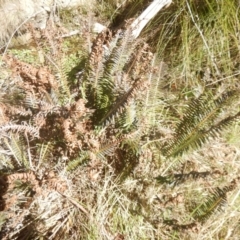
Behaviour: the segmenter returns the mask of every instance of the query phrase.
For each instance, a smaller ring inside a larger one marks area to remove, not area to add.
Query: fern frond
[[[90,81],[93,83],[98,80],[101,75],[100,72],[102,72],[103,68],[103,63],[107,60],[107,56],[108,56],[107,50],[110,44],[111,44],[111,51],[116,45],[116,41],[112,41],[112,34],[111,30],[107,29],[105,29],[105,30],[98,34],[98,35],[94,41],[92,46],[91,51],[89,58],[89,60],[85,67],[85,70],[88,75]],[[92,74],[93,78],[90,78]],[[95,83],[94,86],[96,86]]]
[[[34,118],[36,119],[39,115],[42,115],[46,117],[49,114],[55,113],[59,111],[61,104],[60,106],[60,102],[54,90],[51,90],[51,93],[44,92],[44,94],[41,99],[37,98],[36,96],[32,94],[28,94],[26,97],[25,102],[25,106],[34,110],[36,110],[33,112],[39,111],[35,114]]]
[[[121,129],[128,129],[132,126],[136,119],[137,115],[136,110],[136,106],[134,101],[129,101],[131,102],[127,105],[126,106],[122,115],[124,116],[119,117],[119,124],[120,122]]]
[[[124,79],[124,85],[128,81],[130,82],[130,77],[127,75],[131,72],[126,67],[131,64],[129,63],[130,59],[134,57],[133,51],[139,45],[139,41],[134,40],[131,35],[129,31],[126,31],[124,35],[117,34],[107,45],[103,45],[104,43],[104,39],[101,39],[101,35],[96,41],[91,53],[85,78],[85,80],[87,87],[87,94],[88,102],[92,105],[91,107],[96,109],[94,117],[101,124],[113,113],[122,106],[124,108],[123,104],[131,93],[136,89],[136,84],[132,89],[128,88],[124,93],[120,93],[117,87],[117,82],[120,78]],[[109,54],[102,56],[104,51],[109,51]],[[97,60],[101,61],[101,71],[99,69],[99,64]],[[94,79],[89,78],[90,72],[94,77]],[[115,108],[111,110],[114,102],[115,104]],[[127,71],[129,71],[125,74],[122,72]],[[92,68],[96,65],[96,69]],[[130,88],[131,85],[132,84],[128,84]],[[109,49],[106,49],[108,45]],[[132,65],[131,68],[135,68]],[[101,73],[99,75],[99,70]],[[138,80],[134,81],[137,82]]]
[[[12,124],[14,123],[10,123],[0,126],[0,138],[2,134],[6,136],[8,132],[13,132],[20,133],[18,132],[27,133],[33,138],[39,138],[39,129],[30,125],[24,124],[26,125]]]
[[[46,162],[47,159],[48,161],[48,157],[50,154],[52,149],[52,145],[51,142],[46,143],[48,144],[41,144],[38,148],[37,150],[38,154],[38,163],[36,169],[40,169],[38,168],[41,167],[42,163]]]
[[[200,205],[193,211],[192,215],[194,219],[202,221],[206,220],[206,219],[216,211],[221,211],[222,208],[226,205],[227,201],[227,195],[226,195],[229,190],[227,188],[219,189],[221,188],[216,188],[213,193],[209,196],[207,198],[205,202]]]
[[[206,133],[212,133],[214,135],[218,134],[216,133],[221,133],[222,130],[227,127],[238,119],[239,119],[240,115],[240,112],[237,112],[236,114],[229,116],[221,120],[215,124],[211,126],[210,127],[210,128],[206,130]]]
[[[126,31],[123,36],[117,41],[116,45],[112,50],[105,64],[104,70],[104,74],[103,75],[109,78],[113,77],[117,73],[122,71],[124,67],[128,62],[129,61],[133,51],[137,46],[139,43],[138,41],[134,40],[132,36],[130,31]]]
[[[108,124],[114,122],[115,115],[121,113],[126,107],[126,105],[130,104],[130,102],[136,95],[141,89],[144,85],[143,83],[145,79],[138,79],[128,91],[123,95],[119,97],[119,98],[109,111],[107,112],[100,122],[100,124],[103,124],[106,120]]]
[[[27,94],[26,98],[25,99],[25,106],[32,109],[36,109],[38,108],[39,100],[34,94]]]
[[[5,170],[14,169],[14,164],[12,162],[11,158],[12,154],[10,150],[2,148],[0,150],[0,170]]]
[[[69,171],[73,171],[74,170],[86,160],[90,159],[90,153],[87,151],[83,151],[85,152],[81,152],[79,157],[73,160],[68,163],[66,168],[68,172]]]
[[[239,117],[239,113],[221,120],[220,122],[216,123],[223,107],[231,102],[236,92],[229,92],[222,97],[215,99],[210,95],[202,95],[197,99],[193,100],[189,105],[185,113],[183,118],[177,127],[175,133],[175,137],[170,141],[168,141],[168,144],[162,148],[163,153],[169,157],[173,156],[181,155],[185,151],[191,148],[197,148],[207,141],[210,136],[214,136],[217,131],[217,128],[221,129],[229,125],[238,117]]]
[[[67,71],[65,68],[63,60],[61,59],[59,62],[59,66],[57,66],[57,72],[56,76],[58,81],[59,87],[58,86],[59,94],[59,101],[60,99],[63,103],[68,102],[69,99],[71,94],[70,92],[70,88],[68,80]]]
[[[97,151],[94,151],[95,156],[101,160],[101,161],[106,162],[107,162],[106,156],[111,156],[113,155],[116,148],[118,144],[118,142],[110,142],[112,143],[105,144],[100,147]]]
[[[12,112],[10,113],[14,115],[25,116],[25,117],[27,116],[31,116],[32,114],[32,113],[29,109],[27,110],[21,106],[16,107],[12,106],[9,106],[8,112]]]
[[[4,141],[4,143],[7,149],[12,155],[14,159],[20,168],[21,167],[29,168],[29,162],[27,159],[27,152],[24,146],[23,140],[22,140],[18,137],[17,137],[14,135],[12,133],[10,139],[5,138]]]
[[[83,92],[83,97],[87,96],[88,100],[91,101],[93,106],[95,105],[96,97],[96,92],[98,87],[99,81],[103,76],[104,69],[104,65],[107,59],[107,55],[106,52],[110,42],[112,46],[114,42],[115,41],[111,41],[112,35],[111,31],[107,29],[106,30],[100,33],[97,37],[93,43],[90,55],[89,56],[88,60],[85,65],[85,67],[83,79],[83,88],[84,94]],[[115,45],[111,47],[115,47]]]
[[[158,121],[163,114],[164,108],[166,104],[163,99],[170,99],[169,94],[171,93],[166,93],[166,90],[164,90],[164,78],[163,78],[167,71],[167,66],[168,65],[163,62],[158,63],[156,56],[153,59],[152,64],[154,68],[153,72],[148,75],[149,88],[146,89],[145,99],[144,106],[144,111],[145,115],[150,123],[154,125],[158,123]]]

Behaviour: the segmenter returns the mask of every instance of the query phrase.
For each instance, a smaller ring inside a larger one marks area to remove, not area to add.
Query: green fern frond
[[[112,106],[110,110],[105,115],[100,122],[100,124],[104,124],[106,120],[108,123],[110,123],[114,122],[115,115],[121,113],[135,96],[138,92],[142,85],[144,80],[142,79],[138,79],[133,85],[126,93],[119,97],[115,104],[112,104]]]
[[[221,133],[223,129],[227,128],[227,127],[238,119],[239,119],[240,115],[240,112],[237,112],[236,114],[229,116],[221,120],[215,124],[211,126],[207,131],[206,129],[206,133],[210,133],[209,132],[213,134],[214,135]]]
[[[122,115],[123,115],[120,119],[119,117],[119,122],[122,129],[127,129],[131,128],[131,127],[135,121],[137,116],[136,110],[136,106],[134,101],[129,101],[131,102],[127,105],[126,106]]]
[[[59,86],[59,98],[63,103],[68,101],[69,98],[71,94],[68,80],[67,71],[65,68],[65,66],[63,61],[62,58],[59,62],[59,66],[57,66],[57,74],[56,74]]]
[[[31,185],[32,185],[30,181],[22,181],[21,179],[17,179],[13,181],[14,185],[14,190],[16,190],[20,192],[21,192],[21,198],[18,199],[19,204],[21,204],[21,202],[26,202],[29,196],[33,194],[33,190]]]
[[[139,41],[133,39],[129,31],[126,31],[123,36],[120,37],[120,34],[116,34],[109,44],[107,50],[107,46],[95,46],[101,50],[98,51],[93,47],[94,54],[90,56],[90,60],[86,67],[87,71],[84,78],[85,84],[87,86],[87,96],[89,104],[91,104],[91,107],[97,109],[94,115],[96,120],[102,124],[111,116],[119,110],[119,109],[124,108],[124,105],[131,95],[133,98],[133,92],[136,91],[137,85],[138,80],[136,80],[134,86],[128,85],[131,87],[124,91],[126,92],[121,93],[117,82],[119,78],[124,79],[123,85],[128,81],[130,82],[129,72],[127,66],[130,65],[130,59],[134,57],[133,51],[139,45]],[[107,51],[109,52],[104,56],[100,57],[99,61],[102,61],[101,66],[101,74],[99,74],[99,62],[95,70],[93,67],[96,61],[97,57]],[[91,79],[89,71],[91,71],[95,79]],[[100,42],[97,44],[103,44],[105,40],[100,40],[96,39]],[[113,103],[116,105],[113,108]]]
[[[15,168],[15,166],[12,161],[11,159],[11,155],[12,155],[11,151],[7,149],[1,148],[0,151],[0,170],[11,170]]]
[[[146,89],[145,100],[143,109],[148,120],[152,125],[158,124],[158,120],[163,118],[162,117],[164,112],[164,107],[166,107],[165,99],[172,99],[169,95],[171,94],[164,89],[164,88],[166,84],[164,78],[165,75],[167,71],[167,64],[158,61],[156,56],[155,56],[152,62],[153,67],[155,67],[155,70],[148,75],[149,88]]]
[[[85,161],[89,159],[90,159],[90,152],[86,151],[82,151],[84,152],[81,152],[79,157],[73,160],[68,163],[66,168],[68,172],[69,171],[73,171],[74,170]]]
[[[175,132],[175,137],[170,141],[168,141],[167,145],[162,147],[162,152],[169,157],[174,156],[180,155],[184,152],[191,148],[197,148],[207,141],[210,136],[214,136],[217,131],[229,125],[238,117],[239,117],[239,113],[225,118],[220,121],[221,122],[216,123],[223,107],[229,104],[235,96],[237,92],[230,92],[219,98],[215,99],[210,95],[201,95],[198,99],[194,99],[189,105],[182,119],[178,125]]]
[[[120,37],[117,35],[118,40],[115,47],[112,50],[105,64],[104,71],[104,76],[106,76],[110,78],[116,74],[117,73],[122,71],[130,59],[131,56],[134,50],[137,46],[139,43],[138,41],[133,39],[131,35],[131,31],[129,30],[124,33],[123,37]]]
[[[94,151],[94,153],[98,159],[99,158],[101,161],[106,162],[107,162],[106,156],[111,156],[113,155],[116,148],[118,144],[118,142],[110,142],[112,143],[104,144],[98,149],[100,150]]]
[[[24,167],[28,169],[29,167],[29,162],[27,156],[27,152],[24,146],[25,146],[23,141],[20,137],[14,136],[16,135],[11,134],[10,139],[5,138],[4,141],[4,143],[6,147],[9,151],[13,157],[15,162],[17,163],[18,167]]]
[[[216,188],[212,194],[208,197],[207,196],[207,200],[198,206],[192,213],[193,218],[200,221],[204,221],[205,220],[216,211],[221,211],[222,208],[226,205],[227,201],[227,195],[226,195],[229,190],[228,191],[228,188],[219,189],[221,188]]]
[[[46,143],[48,144],[40,144],[42,145],[38,146],[37,153],[38,151],[37,157],[38,155],[38,162],[36,170],[37,169],[39,169],[43,163],[47,161],[52,149],[52,145],[51,142]]]

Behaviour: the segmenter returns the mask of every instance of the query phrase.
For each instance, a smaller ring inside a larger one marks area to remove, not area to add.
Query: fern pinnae
[[[72,171],[74,170],[86,160],[90,159],[90,152],[88,151],[83,151],[81,152],[79,157],[75,159],[70,161],[67,165],[66,170],[68,171]]]
[[[70,95],[70,90],[68,81],[67,72],[65,68],[63,59],[61,59],[59,63],[60,66],[55,66],[57,67],[57,71],[56,76],[59,86],[59,91],[60,95],[59,98],[63,103],[67,101],[68,101],[69,98],[71,94]]]
[[[50,152],[52,148],[52,146],[51,142],[46,143],[48,144],[40,144],[42,145],[38,146],[37,152],[38,150],[38,163],[36,169],[37,170],[41,167],[44,162],[46,162],[46,159],[47,161],[49,154],[50,156]]]
[[[32,109],[38,109],[39,105],[39,99],[33,94],[28,93],[25,99],[24,103],[25,107]]]
[[[82,86],[85,92],[83,95],[85,95],[86,94],[90,101],[96,101],[97,90],[99,87],[99,80],[103,78],[104,67],[108,58],[108,54],[106,54],[107,48],[106,44],[107,45],[108,45],[110,40],[112,46],[113,41],[111,41],[111,31],[107,29],[100,33],[94,41],[91,50],[88,60],[85,65],[85,67]],[[91,105],[95,105],[94,103]]]
[[[205,134],[208,134],[214,137],[221,133],[221,131],[229,126],[240,118],[240,111],[235,114],[227,117],[216,123],[208,128],[205,132]]]
[[[115,46],[113,48],[111,45],[110,53],[105,63],[104,64],[104,70],[102,79],[102,81],[100,77],[100,85],[102,83],[101,82],[106,83],[114,84],[113,76],[114,77],[118,74],[124,70],[124,65],[125,67],[127,63],[131,56],[133,51],[137,45],[137,41],[133,41],[131,34],[127,31],[123,37],[119,39],[118,35],[114,38],[118,40],[113,41]]]
[[[185,151],[192,147],[196,148],[202,145],[211,136],[216,132],[215,124],[216,120],[221,112],[222,107],[226,105],[232,99],[231,95],[236,93],[229,93],[220,98],[213,100],[211,96],[205,95],[202,96],[198,99],[191,102],[183,118],[177,127],[175,137],[173,140],[168,142],[167,146],[163,148],[163,152],[169,156],[175,156],[181,154]],[[237,114],[233,116],[221,121],[218,126],[222,127],[227,125],[240,114]]]
[[[156,177],[157,181],[161,183],[174,184],[174,186],[178,185],[187,181],[188,180],[192,180],[196,181],[196,180],[201,178],[204,179],[209,176],[213,175],[215,172],[206,171],[202,172],[194,171],[190,171],[189,173],[171,174],[173,175],[163,176],[159,175],[161,176]]]
[[[97,106],[101,105],[102,99],[106,98],[106,96],[109,100],[110,103],[113,99],[113,93],[112,91],[114,87],[114,77],[118,71],[122,71],[123,66],[124,65],[119,63],[122,61],[124,62],[122,58],[121,53],[124,52],[124,48],[125,47],[120,44],[120,46],[117,45],[112,51],[109,56],[107,60],[104,64],[104,68],[103,72],[102,77],[98,79],[98,84],[95,84],[94,87],[93,91],[96,92],[94,97],[94,101],[97,101]]]
[[[200,221],[204,221],[212,215],[215,211],[219,211],[225,206],[227,202],[227,198],[226,193],[227,193],[226,189],[216,188],[212,194],[207,197],[207,200],[198,206],[192,213],[193,218]]]
[[[27,168],[29,167],[29,162],[27,160],[26,152],[24,148],[23,147],[23,141],[22,141],[12,134],[9,140],[8,139],[4,139],[4,142],[6,146],[13,156],[15,160],[19,167],[21,167],[23,166]]]
[[[149,73],[147,75],[148,86],[146,89],[146,98],[145,98],[143,114],[147,118],[149,123],[155,125],[158,120],[158,116],[162,116],[163,114],[164,103],[160,100],[163,95],[163,90],[161,89],[163,77],[165,73],[166,69],[165,70],[166,66],[162,61],[159,65],[157,62],[157,58],[155,54],[152,59],[152,60]]]
[[[114,115],[118,113],[119,110],[121,112],[129,102],[130,100],[134,98],[134,97],[137,93],[137,92],[141,87],[142,83],[142,79],[138,79],[128,91],[120,97],[119,98],[115,104],[113,106],[102,119],[100,122],[100,124],[104,124],[106,120],[110,119],[112,116],[112,118],[110,121],[110,122],[114,120]]]
[[[3,134],[8,132],[10,131],[19,133],[18,132],[28,133],[32,138],[39,138],[39,129],[35,127],[30,125],[24,124],[21,125],[12,123],[10,123],[0,126],[0,138],[2,133]]]
[[[6,169],[10,170],[9,169],[13,170],[15,168],[15,164],[13,162],[11,158],[12,154],[10,150],[8,149],[1,148],[0,151],[0,171]]]
[[[127,129],[127,128],[131,127],[135,120],[137,116],[136,110],[136,106],[134,101],[130,101],[125,108],[124,115],[122,123],[122,126]]]
[[[94,153],[98,159],[99,158],[102,161],[107,162],[106,156],[112,156],[116,147],[118,144],[118,142],[110,142],[112,143],[107,143],[102,145],[97,151],[94,151]]]
[[[106,63],[106,74],[107,72],[110,76],[111,75],[119,71],[122,71],[125,65],[128,61],[131,55],[133,50],[136,46],[136,40],[134,43],[134,40],[131,35],[130,31],[126,31],[123,37],[119,39],[117,43],[115,48],[113,48],[111,54],[110,54],[107,62]]]

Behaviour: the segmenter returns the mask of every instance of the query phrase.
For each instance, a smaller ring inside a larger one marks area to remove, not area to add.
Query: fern
[[[86,64],[87,71],[84,78],[85,85],[87,86],[86,93],[90,107],[96,109],[95,113],[93,117],[96,122],[101,125],[108,119],[119,112],[120,112],[139,89],[141,82],[136,77],[135,83],[130,84],[130,80],[131,76],[129,75],[130,71],[128,66],[132,67],[130,59],[135,57],[133,50],[139,45],[139,41],[133,41],[131,34],[127,30],[121,38],[117,33],[109,45],[109,53],[103,57],[103,51],[107,51],[106,47],[97,45],[104,42],[104,38],[100,41],[98,37],[92,49],[92,53],[90,56],[90,61]],[[128,84],[128,88],[123,93],[119,88],[118,83],[120,79],[124,85]],[[95,60],[99,58],[101,62],[101,74],[99,74],[99,63]],[[90,76],[92,74],[95,78],[92,80]],[[100,50],[96,51],[96,46]],[[96,69],[93,67],[97,64]]]
[[[90,153],[87,151],[83,152],[81,152],[80,156],[77,158],[69,162],[66,169],[68,170],[66,171],[72,171],[74,170],[85,161],[90,159]]]
[[[102,124],[107,120],[109,119],[110,122],[114,122],[114,115],[116,115],[122,112],[130,102],[136,95],[137,93],[140,89],[143,83],[141,80],[142,79],[138,79],[134,84],[124,95],[119,97],[119,98],[116,102],[111,108],[105,115],[100,122],[100,124]]]
[[[0,126],[0,137],[3,136],[7,136],[7,133],[12,131],[13,132],[20,133],[18,132],[27,133],[33,138],[39,138],[39,129],[30,125],[24,124],[26,125],[12,124],[14,123],[10,123]]]
[[[236,92],[229,92],[222,97],[215,99],[209,94],[202,95],[197,99],[192,100],[187,109],[182,119],[178,125],[175,131],[175,135],[173,139],[168,141],[168,143],[162,148],[162,152],[169,157],[174,157],[180,155],[191,148],[196,148],[201,146],[211,136],[215,136],[216,132],[225,127],[230,125],[235,119],[239,117],[240,112],[230,116],[226,117],[222,120],[218,121],[220,113],[222,108],[232,102],[232,97],[235,97]]]
[[[233,190],[236,186],[236,182],[234,181],[232,181],[232,182],[230,185],[223,188],[216,188],[213,193],[209,196],[207,197],[206,201],[199,205],[192,213],[192,217],[197,220],[201,221],[205,221],[211,215],[216,211],[221,211],[223,208],[227,203],[227,194],[228,192]]]
[[[138,41],[133,41],[133,39],[131,35],[131,32],[129,30],[124,33],[123,37],[119,38],[119,39],[116,43],[116,45],[112,50],[105,64],[104,71],[104,76],[108,77],[110,80],[117,73],[121,72],[126,65],[130,59],[131,54],[138,44]],[[117,34],[117,38],[119,37]]]
[[[98,150],[94,151],[95,156],[102,161],[106,163],[107,162],[107,158],[105,157],[113,156],[115,150],[116,150],[118,143],[119,142],[113,142],[109,143],[106,143],[101,146]]]
[[[59,89],[60,94],[60,98],[63,103],[67,102],[70,97],[70,93],[69,84],[67,80],[67,73],[65,71],[63,66],[60,66],[58,70],[58,74],[57,74],[59,85],[60,85]]]
[[[52,145],[49,141],[47,144],[41,144],[40,147],[39,145],[37,150],[38,154],[37,153],[38,157],[38,163],[36,169],[36,170],[40,168],[44,162],[46,162],[49,156],[52,149]]]
[[[7,170],[11,169],[11,170],[15,168],[15,166],[11,159],[12,154],[11,151],[12,150],[5,149],[1,147],[0,152],[0,170]]]
[[[18,167],[23,167],[28,169],[29,167],[29,162],[27,158],[27,153],[24,147],[24,142],[18,137],[11,134],[11,135],[10,139],[5,138],[4,141],[4,145],[5,143],[6,148],[13,157],[16,164],[17,162]]]
[[[136,107],[135,103],[133,100],[128,103],[130,104],[127,104],[123,112],[118,118],[118,123],[120,123],[116,126],[120,126],[118,127],[124,130],[127,130],[131,128],[136,120],[137,116]]]

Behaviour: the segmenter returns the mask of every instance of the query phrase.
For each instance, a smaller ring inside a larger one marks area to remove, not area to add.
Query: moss
[[[9,50],[9,53],[13,55],[18,59],[21,61],[31,64],[34,66],[40,64],[40,61],[37,50],[36,49],[20,48],[18,49],[14,48]]]

